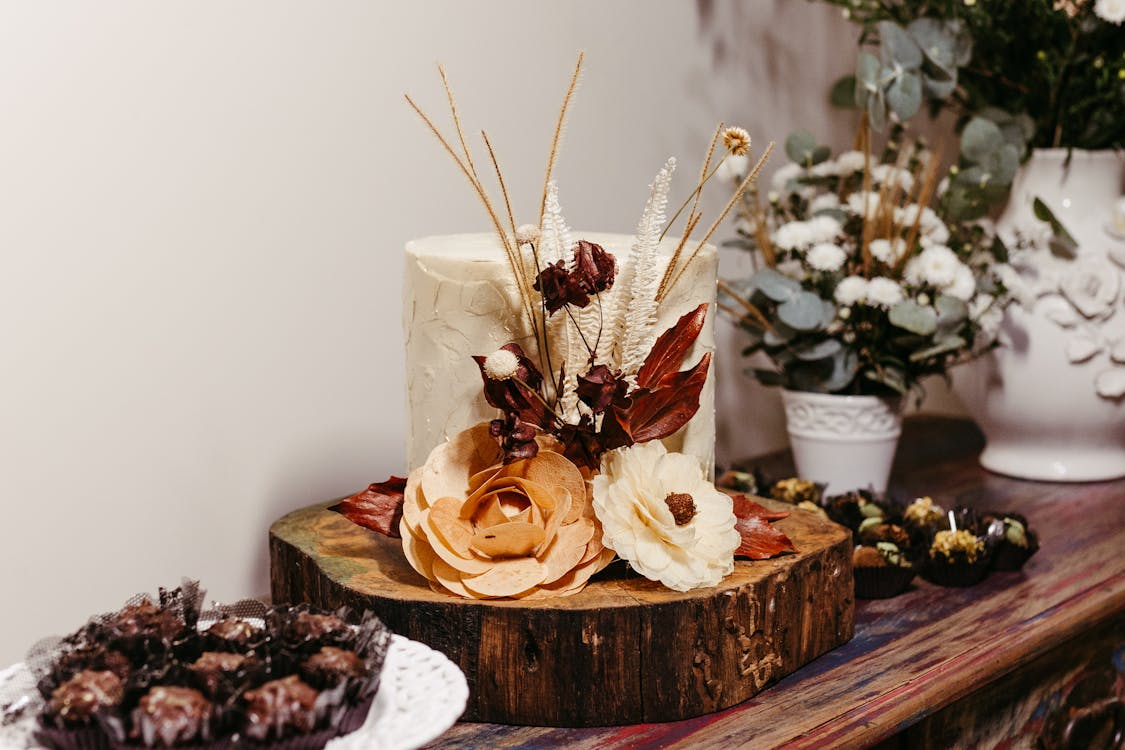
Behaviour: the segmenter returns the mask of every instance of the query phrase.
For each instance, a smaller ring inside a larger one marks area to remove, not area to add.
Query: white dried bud
[[[927,294],[923,293],[917,296],[916,300],[919,305],[924,306],[928,306],[930,303],[930,298]]]
[[[516,230],[515,237],[518,245],[522,245],[530,243],[535,243],[540,237],[540,230],[538,226],[533,224],[525,224],[520,226]]]
[[[485,375],[491,380],[507,380],[515,375],[519,366],[519,360],[513,352],[505,349],[499,349],[489,355],[485,360],[483,367]]]

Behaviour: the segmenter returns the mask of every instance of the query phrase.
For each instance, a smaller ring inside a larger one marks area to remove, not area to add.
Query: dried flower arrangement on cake
[[[667,331],[656,331],[657,310],[765,163],[770,148],[743,177],[725,208],[697,242],[690,237],[702,220],[702,189],[729,156],[746,157],[751,141],[744,129],[717,127],[695,188],[669,221],[666,212],[675,160],[670,158],[656,175],[629,255],[618,257],[596,243],[571,237],[552,177],[562,128],[583,61],[580,55],[558,117],[536,224],[517,224],[493,144],[481,133],[502,197],[505,222],[486,190],[466,142],[451,88],[441,72],[457,138],[447,138],[412,99],[407,99],[463,173],[482,202],[506,256],[521,308],[513,312],[533,335],[534,352],[514,342],[476,356],[486,402],[500,412],[494,420],[473,426],[437,447],[405,483],[400,531],[407,560],[440,591],[473,598],[541,598],[575,593],[617,556],[643,575],[679,591],[716,584],[733,570],[735,553],[760,559],[794,548],[786,537],[767,523],[778,518],[750,501],[737,504],[707,479],[708,468],[694,455],[668,452],[660,440],[676,433],[695,416],[710,364],[710,353],[685,363],[705,323],[707,303],[688,311]],[[670,226],[686,210],[684,233],[663,270],[658,248]],[[386,487],[373,487],[367,501],[350,500],[342,510],[357,522],[372,503],[385,503]]]

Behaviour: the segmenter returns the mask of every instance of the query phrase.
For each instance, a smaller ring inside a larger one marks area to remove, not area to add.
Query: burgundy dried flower
[[[600,245],[579,239],[575,253],[575,261],[571,279],[585,294],[593,294],[607,290],[612,286],[616,271],[616,264],[614,256],[606,251]]]
[[[534,425],[521,421],[517,414],[510,412],[502,419],[492,420],[489,424],[489,435],[496,440],[504,453],[504,463],[507,464],[517,460],[533,458],[538,454],[538,445],[535,440],[537,430]]]
[[[613,402],[623,400],[626,395],[628,384],[619,374],[615,376],[606,365],[595,365],[584,375],[579,375],[577,379],[576,396],[596,414],[603,413]]]
[[[567,304],[580,308],[584,307],[589,304],[589,297],[565,269],[564,262],[560,260],[555,263],[544,268],[538,275],[533,288],[541,293],[548,312],[552,314]]]
[[[601,456],[606,448],[599,433],[595,428],[593,418],[589,415],[582,415],[579,424],[564,424],[555,431],[555,436],[564,445],[563,455],[574,464],[580,467],[585,467],[595,470],[599,469]]]

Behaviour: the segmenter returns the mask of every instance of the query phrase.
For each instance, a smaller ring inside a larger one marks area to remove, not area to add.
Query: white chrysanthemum
[[[931,245],[924,248],[918,256],[910,260],[904,271],[904,277],[908,284],[919,286],[926,284],[939,288],[943,288],[954,281],[958,267],[963,265],[952,250],[946,246],[940,245]]]
[[[911,191],[914,181],[912,175],[904,169],[896,169],[895,165],[887,164],[881,164],[872,168],[872,178],[874,182],[879,183],[891,181],[897,179],[898,186],[904,191]]]
[[[811,268],[821,271],[836,271],[842,266],[847,256],[844,250],[835,244],[828,242],[822,242],[813,246],[806,255],[806,261]]]
[[[782,250],[793,250],[806,247],[814,242],[814,236],[810,227],[806,222],[794,221],[782,225],[778,228],[773,237],[774,244]]]
[[[745,155],[737,155],[733,154],[727,156],[718,168],[716,176],[724,182],[738,184],[744,179],[749,170],[749,158]]]
[[[789,259],[777,263],[774,268],[781,274],[797,281],[803,281],[808,277],[803,263],[798,259]]]
[[[840,203],[838,196],[834,193],[825,193],[816,196],[810,201],[809,208],[810,213],[816,213],[828,209],[833,209],[839,207]]]
[[[809,168],[809,175],[816,177],[829,177],[838,175],[838,168],[835,162],[827,160],[814,165]]]
[[[940,223],[928,229],[923,229],[919,236],[919,243],[924,246],[937,245],[946,245],[950,237],[950,233],[947,227],[942,223]]]
[[[892,265],[901,259],[906,251],[906,242],[901,238],[895,238],[893,242],[886,239],[876,239],[871,241],[869,245],[869,251],[873,257],[885,264]]]
[[[836,218],[826,215],[821,215],[810,219],[807,223],[812,236],[812,243],[818,243],[831,242],[840,235],[842,228],[840,222]]]
[[[505,349],[499,349],[488,355],[483,364],[483,369],[486,376],[493,380],[507,380],[515,375],[519,366],[519,360],[513,352]]]
[[[1125,0],[1098,0],[1095,4],[1095,13],[1101,18],[1109,23],[1120,24],[1125,20]]]
[[[967,265],[959,262],[953,281],[943,287],[943,291],[947,294],[967,302],[972,298],[976,290],[976,281],[973,272]]]
[[[681,453],[668,453],[660,441],[655,440],[608,452],[603,456],[600,473],[593,479],[593,509],[603,528],[603,543],[645,577],[678,591],[713,586],[734,570],[734,554],[741,540],[735,525],[732,500],[707,481],[697,458]]]
[[[872,191],[865,191],[859,190],[847,196],[846,205],[851,212],[861,216],[873,216],[879,206],[879,196],[878,192]]]
[[[889,308],[903,301],[904,295],[901,285],[892,279],[884,277],[877,277],[868,281],[866,300],[866,304],[875,307]]]
[[[862,302],[866,299],[868,288],[868,280],[861,276],[853,275],[843,279],[837,284],[834,294],[834,298],[837,303],[844,306],[848,306]]]
[[[865,167],[865,156],[863,152],[855,150],[840,153],[835,161],[837,169],[837,173],[842,176],[847,176],[862,171]]]
[[[802,176],[804,169],[798,164],[793,162],[789,162],[778,169],[771,178],[771,188],[779,192],[787,192],[787,184],[792,180]]]

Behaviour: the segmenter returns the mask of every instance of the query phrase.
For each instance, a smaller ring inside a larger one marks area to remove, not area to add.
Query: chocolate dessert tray
[[[379,690],[363,725],[350,734],[332,740],[325,746],[330,750],[407,750],[420,747],[439,736],[455,723],[464,710],[468,695],[468,687],[463,672],[443,655],[421,643],[394,634],[383,667]],[[33,737],[37,726],[34,710],[26,710],[16,719],[5,723],[0,719],[0,750],[44,750]],[[36,697],[35,679],[24,663],[18,663],[0,671],[0,696],[28,695],[29,699]]]

